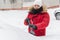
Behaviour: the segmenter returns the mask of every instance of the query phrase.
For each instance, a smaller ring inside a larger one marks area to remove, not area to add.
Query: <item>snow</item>
[[[55,10],[58,10],[60,8],[56,8],[54,9],[48,9],[48,12],[50,16],[50,21],[49,25],[46,30],[46,36],[37,37],[32,35],[27,32],[28,28],[28,27],[24,25],[24,20],[26,17],[28,13],[28,10],[12,10],[0,11],[0,40],[40,40],[38,39],[43,40],[60,40],[60,20],[56,20],[54,14]]]

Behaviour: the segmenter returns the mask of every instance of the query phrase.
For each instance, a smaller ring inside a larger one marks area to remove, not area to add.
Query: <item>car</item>
[[[60,20],[60,10],[55,10],[55,12],[54,13],[56,14],[54,14],[56,19],[56,20]]]

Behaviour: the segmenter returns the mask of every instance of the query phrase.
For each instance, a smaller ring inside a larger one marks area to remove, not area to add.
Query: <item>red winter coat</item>
[[[35,25],[36,27],[37,25],[37,30],[34,30],[36,36],[40,36],[45,35],[45,31],[47,26],[48,26],[50,18],[48,13],[46,12],[39,13],[35,14],[35,15],[30,12],[29,12],[28,16],[26,17],[30,19],[30,23]],[[28,24],[25,20],[24,23],[25,25],[29,25]],[[29,30],[30,33],[31,28],[30,30],[30,26],[28,30]]]

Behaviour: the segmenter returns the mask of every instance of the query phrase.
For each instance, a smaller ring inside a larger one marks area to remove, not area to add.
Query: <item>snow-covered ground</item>
[[[32,35],[27,32],[28,28],[28,27],[24,25],[24,20],[26,17],[28,13],[28,10],[10,10],[4,11],[0,11],[0,40],[60,40],[60,20],[56,20],[54,15],[54,11],[57,9],[58,9],[60,8],[57,8],[53,9],[48,9],[48,10],[50,17],[50,23],[48,27],[47,26],[46,36],[38,37]]]

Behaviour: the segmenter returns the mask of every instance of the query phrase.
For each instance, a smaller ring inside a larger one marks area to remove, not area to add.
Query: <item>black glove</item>
[[[30,24],[30,19],[28,18],[27,17],[25,21],[28,23],[29,27],[31,27],[35,30],[37,30],[37,27],[34,25]]]
[[[29,27],[31,27],[35,30],[37,30],[37,27],[34,25],[30,24]]]
[[[28,18],[26,18],[25,21],[29,24],[30,23],[30,19]]]

